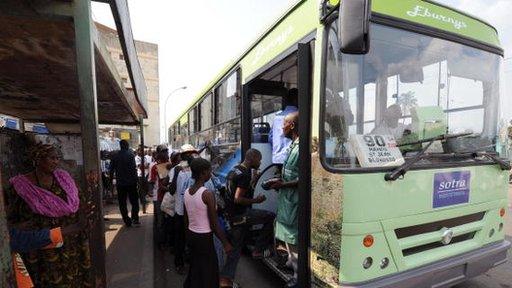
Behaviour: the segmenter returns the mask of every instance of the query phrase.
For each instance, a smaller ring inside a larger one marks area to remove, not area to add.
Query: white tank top
[[[188,188],[186,191],[184,197],[184,202],[186,209],[189,222],[188,229],[193,232],[198,233],[208,233],[212,232],[209,221],[207,207],[202,198],[203,193],[208,190],[204,187],[200,187],[194,195],[190,195]]]

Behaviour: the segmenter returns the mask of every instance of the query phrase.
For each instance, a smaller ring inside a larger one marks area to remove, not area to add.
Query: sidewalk
[[[186,275],[178,275],[174,269],[174,257],[169,248],[159,249],[154,249],[153,240],[153,205],[149,205],[147,214],[140,213],[141,226],[128,228],[124,226],[117,204],[104,205],[105,217],[110,220],[105,222],[107,284],[109,288],[175,288],[182,287]],[[260,261],[251,259],[247,257],[241,257],[237,274],[237,281],[245,288],[271,288],[280,287],[284,284]]]
[[[117,204],[104,205],[105,217],[110,220],[105,221],[106,255],[107,287],[112,288],[149,288],[153,287],[153,205],[149,204],[147,214],[139,213],[141,223],[140,227],[133,227],[127,228],[124,224]]]

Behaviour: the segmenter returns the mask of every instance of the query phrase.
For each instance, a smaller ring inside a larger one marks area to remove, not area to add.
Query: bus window
[[[188,142],[189,129],[189,125],[188,115],[184,115],[180,120],[179,122],[180,126],[180,132],[182,144],[184,144],[187,142]]]
[[[208,129],[212,126],[212,98],[212,94],[210,94],[206,96],[206,98],[199,104],[200,119],[199,124],[200,122],[200,129],[198,130],[202,131]]]
[[[240,115],[240,95],[238,87],[238,71],[231,74],[226,80],[222,82],[220,86],[215,89],[215,124],[223,123],[236,117]]]
[[[328,166],[339,169],[360,167],[350,143],[351,136],[373,134],[392,135],[400,146],[402,153],[406,158],[413,155],[421,146],[411,146],[405,144],[447,133],[473,133],[471,135],[453,142],[449,147],[436,145],[436,153],[487,151],[495,150],[493,145],[497,130],[498,104],[499,92],[495,75],[499,75],[499,56],[451,42],[416,33],[375,25],[372,31],[373,42],[371,51],[365,55],[345,55],[334,48],[337,41],[335,27],[330,27],[325,77],[324,102],[323,158]],[[454,161],[453,159],[437,157],[433,160],[425,160],[422,164]],[[482,69],[475,69],[476,64],[481,64]]]
[[[197,119],[197,107],[195,107],[188,113],[189,121],[189,131],[190,135],[192,135],[197,132]]]

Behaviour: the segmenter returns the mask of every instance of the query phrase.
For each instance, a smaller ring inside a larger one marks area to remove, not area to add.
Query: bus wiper
[[[423,139],[419,141],[414,142],[402,143],[396,146],[414,145],[428,142],[428,144],[419,151],[414,157],[410,159],[400,166],[391,172],[386,173],[384,179],[387,181],[394,181],[403,176],[404,176],[406,172],[410,170],[413,165],[423,158],[423,156],[430,146],[436,141],[441,141],[446,140],[451,138],[455,138],[467,136],[473,133],[461,133],[459,134],[449,134],[441,135],[431,138]]]
[[[502,170],[511,170],[511,165],[509,162],[502,159],[498,157],[496,153],[484,152],[473,152],[472,154],[474,158],[481,156],[485,157],[491,160],[495,163],[499,165]]]

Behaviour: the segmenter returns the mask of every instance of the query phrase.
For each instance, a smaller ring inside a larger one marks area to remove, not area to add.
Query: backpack
[[[224,191],[221,191],[221,196],[223,199],[225,204],[224,211],[228,218],[232,218],[235,214],[237,206],[234,200],[237,187],[236,186],[233,180],[235,176],[239,175],[240,170],[238,165],[231,169],[226,178],[226,185]]]

